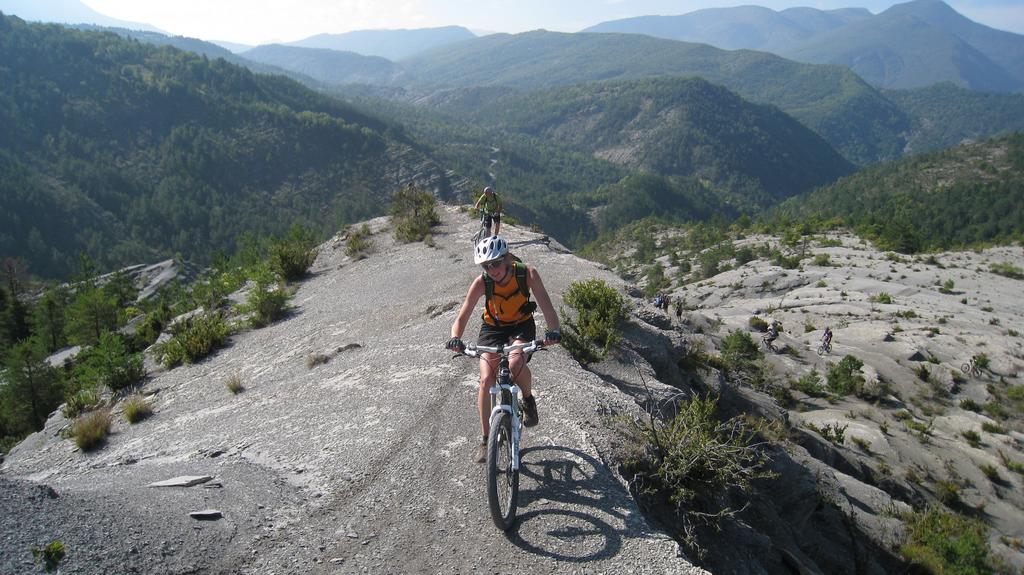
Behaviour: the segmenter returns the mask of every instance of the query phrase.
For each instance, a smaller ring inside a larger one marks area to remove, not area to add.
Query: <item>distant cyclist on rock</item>
[[[533,314],[539,304],[548,329],[543,338],[545,346],[559,343],[561,339],[559,320],[540,276],[536,269],[519,261],[509,253],[506,241],[499,236],[493,235],[480,241],[475,250],[474,261],[483,267],[483,273],[474,279],[470,286],[450,332],[446,347],[454,351],[462,352],[466,347],[461,338],[473,311],[482,295],[486,298],[477,345],[495,347],[510,344],[527,343],[536,339],[536,325]],[[475,461],[482,464],[486,459],[486,444],[489,432],[489,389],[495,378],[499,357],[491,352],[481,355],[479,386],[477,399],[482,437],[475,451]],[[529,359],[520,352],[509,355],[509,368],[516,383],[522,391],[524,407],[523,424],[528,427],[536,425],[538,420],[536,401],[532,393],[532,374],[527,365]],[[536,296],[536,303],[530,301],[531,292]]]
[[[474,210],[478,210],[483,213],[484,217],[483,225],[489,232],[491,228],[492,219],[494,224],[493,235],[496,236],[500,234],[500,219],[502,208],[502,203],[496,192],[489,186],[484,188],[483,193],[474,205]]]

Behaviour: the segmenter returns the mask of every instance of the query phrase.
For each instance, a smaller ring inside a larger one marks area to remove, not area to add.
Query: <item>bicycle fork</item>
[[[490,417],[493,426],[496,415],[502,412],[507,412],[511,419],[511,435],[512,469],[518,471],[520,466],[519,442],[521,436],[519,410],[513,406],[513,402],[518,401],[519,389],[515,384],[509,384],[507,374],[499,373],[498,381],[490,389],[492,410]],[[507,393],[508,402],[504,401],[502,396]]]

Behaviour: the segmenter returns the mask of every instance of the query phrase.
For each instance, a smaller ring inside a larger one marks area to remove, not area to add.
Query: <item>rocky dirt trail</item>
[[[470,461],[478,429],[475,414],[476,365],[468,359],[454,359],[442,348],[457,307],[476,272],[468,239],[477,222],[457,209],[441,207],[443,222],[434,235],[434,244],[394,245],[385,218],[372,221],[374,251],[367,259],[351,261],[340,238],[325,244],[309,278],[298,286],[291,316],[271,326],[233,336],[229,346],[199,364],[154,373],[146,385],[156,414],[133,426],[118,417],[107,446],[85,455],[57,434],[67,423],[58,415],[11,453],[1,468],[0,573],[32,571],[30,548],[60,539],[68,547],[61,573],[353,573],[370,572],[703,573],[681,556],[674,541],[648,524],[604,455],[617,441],[602,414],[640,412],[632,398],[583,369],[559,347],[533,358],[541,423],[526,433],[519,523],[508,535],[496,531],[486,509],[482,466]],[[502,226],[516,253],[539,268],[554,302],[571,281],[594,276],[622,285],[611,273],[541,241],[541,236],[510,226]],[[149,483],[183,475],[213,478],[194,487],[152,488]],[[199,521],[187,515],[202,508],[221,511],[220,519]],[[233,396],[224,383],[238,376],[246,390]],[[479,327],[477,317],[466,332],[469,338]]]

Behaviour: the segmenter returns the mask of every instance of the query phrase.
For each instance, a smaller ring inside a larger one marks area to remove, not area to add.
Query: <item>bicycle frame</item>
[[[501,412],[508,412],[512,419],[512,470],[519,470],[520,466],[519,447],[522,427],[518,405],[518,400],[520,389],[512,380],[509,367],[508,356],[502,355],[499,365],[498,372],[495,382],[490,389],[492,411],[489,419],[493,420],[495,415]]]
[[[479,357],[485,353],[494,353],[500,356],[497,374],[494,382],[490,388],[491,402],[492,408],[490,417],[492,421],[495,415],[502,412],[508,412],[512,419],[512,469],[518,471],[520,467],[520,459],[519,448],[522,430],[522,424],[518,404],[520,388],[514,383],[509,366],[509,355],[516,351],[521,351],[525,354],[531,354],[543,348],[543,343],[540,339],[532,342],[493,347],[487,346],[468,345],[463,354],[472,357]]]

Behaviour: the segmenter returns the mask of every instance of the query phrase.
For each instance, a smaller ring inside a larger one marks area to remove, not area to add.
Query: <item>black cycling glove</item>
[[[459,337],[453,337],[447,341],[445,347],[450,350],[459,352],[460,353],[464,352],[466,347],[464,343]]]
[[[560,331],[547,331],[545,334],[545,341],[551,341],[555,343],[559,343],[562,337]]]

